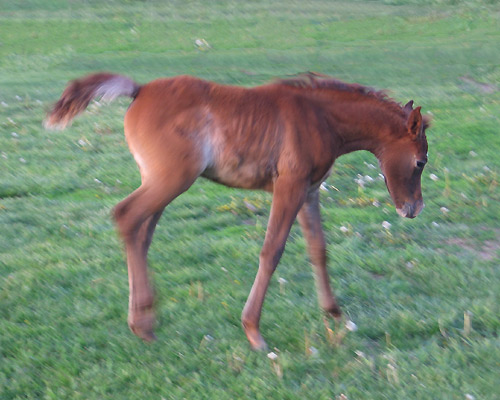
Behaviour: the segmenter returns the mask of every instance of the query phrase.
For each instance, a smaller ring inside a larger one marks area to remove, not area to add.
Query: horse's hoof
[[[152,342],[156,340],[156,336],[152,330],[147,331],[130,327],[132,328],[130,328],[135,335],[140,338],[146,342]]]
[[[259,331],[257,330],[245,328],[245,332],[248,340],[253,351],[265,351],[269,348],[268,347],[265,341],[262,337]]]
[[[254,344],[250,342],[252,350],[258,352],[264,352],[268,350],[268,347],[265,341],[262,340],[262,342]]]
[[[129,327],[132,332],[138,337],[147,342],[151,342],[157,339],[153,331],[154,316],[152,312],[149,312],[140,317],[135,316],[129,317],[128,322]]]
[[[252,350],[258,352],[263,352],[268,350],[268,348],[267,344],[260,334],[259,332],[256,336],[250,337],[250,335],[247,335],[250,345]]]
[[[339,306],[337,305],[325,310],[327,313],[337,321],[341,321],[343,314]]]

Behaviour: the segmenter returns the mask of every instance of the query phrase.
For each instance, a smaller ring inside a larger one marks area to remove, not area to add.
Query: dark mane
[[[346,83],[342,81],[326,75],[313,72],[305,72],[289,78],[279,79],[275,81],[275,83],[296,88],[311,89],[313,90],[318,89],[334,90],[339,92],[354,93],[377,100],[384,104],[394,111],[401,115],[402,117],[406,117],[407,115],[402,105],[389,97],[385,91],[381,90],[377,90],[373,88],[354,83]]]

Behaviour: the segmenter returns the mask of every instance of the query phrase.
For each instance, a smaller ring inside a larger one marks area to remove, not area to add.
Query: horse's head
[[[420,213],[424,206],[421,189],[421,177],[423,169],[427,161],[427,153],[428,147],[425,132],[429,122],[420,114],[421,107],[412,108],[413,100],[404,107],[406,118],[405,123],[398,128],[399,132],[393,132],[392,139],[384,147],[379,155],[380,164],[388,190],[396,207],[398,214],[403,217],[414,218]]]

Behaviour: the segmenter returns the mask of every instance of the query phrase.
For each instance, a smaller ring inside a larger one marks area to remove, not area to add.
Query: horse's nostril
[[[424,206],[424,204],[422,200],[419,200],[412,204],[409,204],[408,207],[408,217],[410,218],[414,218],[419,215],[422,210]]]
[[[403,207],[397,209],[398,214],[403,217],[412,219],[416,217],[420,212],[422,208],[422,203],[418,202],[412,203],[410,203],[406,202]]]

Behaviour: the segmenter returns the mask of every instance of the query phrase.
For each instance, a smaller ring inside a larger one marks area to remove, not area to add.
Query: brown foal
[[[228,186],[249,189],[261,189],[274,193],[266,235],[259,259],[258,272],[242,314],[243,327],[253,349],[265,349],[266,344],[260,333],[259,324],[263,302],[272,275],[282,255],[291,226],[297,217],[306,239],[310,257],[316,273],[319,302],[324,311],[338,318],[341,312],[330,286],[326,265],[325,240],[321,225],[318,188],[328,175],[337,157],[356,150],[368,150],[378,158],[390,194],[399,215],[413,219],[423,208],[420,180],[423,168],[427,160],[427,143],[425,133],[429,121],[420,114],[421,107],[413,108],[413,100],[403,107],[376,90],[356,84],[348,84],[329,77],[310,73],[253,88],[225,86],[188,76],[160,79],[141,86],[125,76],[106,73],[98,73],[71,82],[48,115],[45,123],[47,127],[63,128],[95,98],[112,99],[119,95],[134,98],[125,116],[124,127],[128,145],[139,167],[142,180],[141,186],[115,207],[114,214],[119,232],[126,245],[130,291],[128,324],[134,333],[145,340],[154,340],[153,294],[147,273],[147,255],[155,227],[165,207],[174,199],[189,188],[199,176]]]

